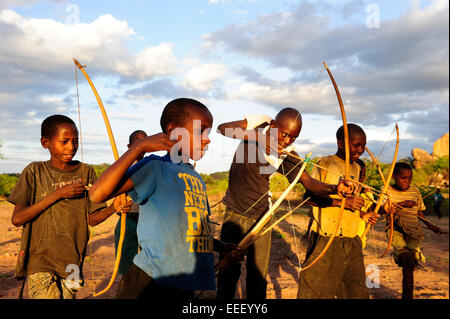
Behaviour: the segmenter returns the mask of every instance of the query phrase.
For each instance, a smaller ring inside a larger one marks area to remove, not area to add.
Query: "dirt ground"
[[[296,299],[299,265],[298,260],[304,261],[306,249],[306,242],[301,240],[306,231],[307,225],[307,209],[303,209],[275,227],[272,233],[272,247],[269,268],[267,298],[272,299]],[[415,299],[449,299],[449,234],[437,235],[425,229],[425,239],[423,243],[423,252],[427,259],[423,269],[418,269],[415,273]],[[102,290],[106,285],[111,275],[114,263],[114,230],[118,217],[115,215],[91,230],[91,243],[92,255],[89,251],[84,265],[85,285],[76,296],[80,299],[92,298],[93,292]],[[364,250],[367,275],[374,275],[371,269],[375,264],[379,272],[379,284],[369,290],[371,299],[397,299],[401,297],[401,269],[394,263],[391,255],[381,258],[377,257],[384,251],[386,245],[383,222],[379,222],[375,227],[374,231],[369,232],[367,248]],[[20,289],[20,282],[13,278],[14,270],[20,243],[21,229],[13,226],[10,222],[13,206],[3,200],[0,204],[0,299],[16,299]],[[445,231],[449,231],[449,221],[448,216],[438,220],[435,216],[426,216]],[[120,277],[119,275],[112,288],[104,294],[94,298],[114,298],[115,293]],[[213,209],[212,221],[221,224],[222,209],[218,206]],[[242,276],[235,298],[245,298],[245,283]],[[201,298],[208,299],[215,298],[215,291],[207,291],[202,293]],[[217,238],[221,227],[212,223],[215,237]],[[28,298],[27,289],[25,284],[24,298]]]

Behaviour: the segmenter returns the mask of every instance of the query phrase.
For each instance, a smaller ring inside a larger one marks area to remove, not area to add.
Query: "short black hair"
[[[68,124],[76,126],[75,122],[73,120],[66,116],[57,114],[58,115],[53,115],[48,117],[42,122],[41,127],[41,138],[47,138],[51,139],[54,136],[58,129],[58,126],[62,124]]]
[[[275,120],[276,120],[282,117],[287,117],[292,119],[300,123],[302,122],[302,118],[301,114],[297,109],[290,107],[286,107],[279,111],[275,118]]]
[[[210,113],[208,109],[205,105],[198,101],[193,99],[187,98],[180,98],[173,100],[166,105],[162,113],[160,121],[161,128],[164,133],[167,133],[166,129],[168,124],[171,123],[181,127],[190,117],[189,107],[196,107],[205,110]]]
[[[398,162],[397,164],[396,162],[394,169],[393,174],[396,175],[403,169],[406,169],[412,171],[412,168],[408,163],[404,162]]]
[[[366,135],[364,131],[359,125],[351,123],[347,124],[348,128],[349,137],[354,134],[365,135]],[[337,140],[344,140],[345,136],[344,131],[344,127],[343,125],[337,130],[336,135]]]
[[[137,134],[143,134],[147,135],[145,131],[141,130],[136,130],[130,134],[129,139],[129,144],[132,144],[132,142],[134,138]]]

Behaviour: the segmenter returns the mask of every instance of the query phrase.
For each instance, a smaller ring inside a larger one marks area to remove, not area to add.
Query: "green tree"
[[[90,164],[91,167],[93,167],[97,177],[99,177],[110,165],[111,164],[104,163],[102,164]]]
[[[0,196],[4,196],[5,197],[9,196],[17,181],[19,177],[15,174],[3,174],[1,175],[0,176]]]

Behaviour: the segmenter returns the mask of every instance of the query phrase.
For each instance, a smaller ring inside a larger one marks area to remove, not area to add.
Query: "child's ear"
[[[172,123],[168,123],[166,127],[166,130],[165,131],[168,136],[170,136],[170,135],[172,131],[175,127],[176,126]]]
[[[42,137],[41,140],[41,144],[43,148],[48,149],[49,143],[49,139],[45,137]]]
[[[337,141],[338,149],[343,149],[341,150],[345,149],[345,141],[343,140],[338,139]]]

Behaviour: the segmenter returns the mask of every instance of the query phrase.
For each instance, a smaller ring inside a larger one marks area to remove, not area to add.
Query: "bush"
[[[111,164],[104,163],[102,164],[88,164],[93,168],[95,172],[97,177],[99,177],[110,165]]]
[[[4,174],[0,175],[0,196],[2,196],[6,197],[10,195],[19,177],[17,174]]]
[[[218,172],[210,175],[204,174],[200,174],[206,185],[208,195],[224,194],[226,190],[228,187],[228,172]]]

